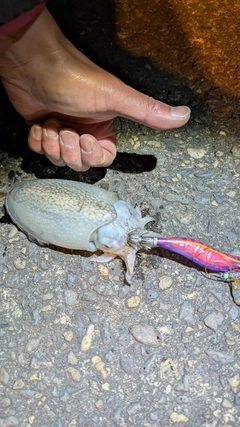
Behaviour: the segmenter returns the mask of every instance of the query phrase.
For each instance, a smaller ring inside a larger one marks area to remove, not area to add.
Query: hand
[[[37,153],[45,154],[53,164],[60,166],[67,165],[77,171],[85,171],[92,166],[109,166],[116,156],[116,139],[113,124],[113,119],[118,116],[124,117],[138,122],[155,129],[170,129],[182,126],[189,120],[190,114],[189,108],[184,106],[172,107],[136,91],[96,65],[74,47],[63,35],[50,13],[45,9],[17,40],[12,41],[0,58],[0,69],[2,81],[11,102],[18,111],[26,120],[30,127],[28,143],[30,148]]]

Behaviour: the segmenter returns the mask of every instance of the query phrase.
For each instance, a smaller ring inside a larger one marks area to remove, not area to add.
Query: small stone
[[[211,350],[206,350],[206,354],[213,360],[218,363],[225,364],[231,363],[232,364],[234,362],[235,358],[233,355],[223,352]]]
[[[18,230],[16,226],[12,225],[11,226],[10,231],[8,235],[8,239],[12,239],[18,232]]]
[[[130,417],[137,414],[142,408],[141,409],[141,404],[138,402],[133,402],[128,406],[127,411],[127,412]]]
[[[10,398],[6,397],[4,397],[0,402],[0,406],[3,408],[7,408],[7,407],[11,406],[11,402]]]
[[[163,380],[170,381],[174,381],[175,379],[179,377],[179,364],[177,359],[166,359],[160,363],[160,378]]]
[[[5,368],[3,367],[1,368],[0,369],[0,383],[3,385],[7,385],[9,381],[9,375]]]
[[[188,417],[183,414],[180,414],[176,412],[173,412],[170,416],[171,421],[175,423],[183,422],[187,422],[189,420]]]
[[[236,320],[239,315],[239,310],[236,306],[235,304],[233,305],[232,305],[229,311],[229,315],[232,320]]]
[[[41,312],[46,312],[51,311],[52,307],[51,309],[51,305],[47,305],[41,308]]]
[[[101,275],[105,277],[108,276],[108,269],[107,267],[102,265],[101,263],[99,266],[98,264],[98,269]]]
[[[73,339],[73,332],[71,331],[66,331],[63,335],[65,340],[69,342]]]
[[[127,301],[127,305],[129,308],[133,308],[137,307],[140,303],[140,297],[136,296],[132,296],[134,297],[130,297]]]
[[[74,353],[71,351],[68,353],[67,361],[68,359],[68,363],[73,364],[71,365],[76,365],[78,362],[78,360]]]
[[[125,373],[129,374],[133,372],[134,365],[132,357],[124,355],[121,355],[120,359],[120,363],[121,367]]]
[[[40,343],[40,338],[33,338],[29,340],[26,346],[25,351],[28,353],[30,353],[37,348]]]
[[[192,213],[190,212],[186,212],[184,213],[180,213],[176,215],[176,216],[178,220],[181,224],[187,225],[191,223],[193,219],[194,218]]]
[[[12,427],[17,426],[17,427],[21,424],[19,424],[19,420],[15,417],[13,416],[9,416],[11,417],[4,418],[0,418],[0,423],[1,427]]]
[[[25,386],[25,384],[22,379],[19,379],[14,382],[12,387],[14,390],[21,389]]]
[[[77,302],[78,295],[77,292],[70,290],[66,290],[65,293],[65,300],[66,304],[68,304],[70,306],[74,306]]]
[[[195,147],[197,148],[187,148],[187,151],[190,156],[191,157],[195,159],[199,159],[203,157],[204,157],[207,152],[207,151],[201,148]]]
[[[231,388],[234,393],[237,393],[239,384],[240,382],[240,375],[238,374],[236,374],[236,375],[232,377],[227,379],[228,382]]]
[[[159,282],[159,287],[161,290],[165,290],[171,287],[173,283],[173,281],[171,277],[169,276],[161,276]]]
[[[110,388],[109,383],[105,383],[103,384],[102,385],[102,389],[105,391],[109,391]]]
[[[30,416],[28,419],[29,424],[32,425],[34,423],[35,417],[36,416]]]
[[[213,312],[207,316],[206,317],[204,320],[205,325],[211,329],[215,331],[218,329],[218,328],[222,323],[224,319],[222,313],[218,312]]]
[[[196,324],[195,313],[194,302],[191,300],[185,300],[182,305],[180,309],[179,316],[180,320],[184,320],[185,321],[189,324],[194,326]]]
[[[52,367],[52,362],[44,356],[44,355],[41,350],[37,350],[33,355],[31,359],[30,366],[31,369],[36,369]]]
[[[53,298],[53,293],[47,293],[43,295],[42,299],[43,301],[50,300]]]
[[[160,338],[159,336],[151,325],[143,324],[134,324],[136,325],[132,325],[129,329],[129,332],[132,334],[136,341],[137,341],[145,345],[147,345],[153,347],[159,347],[160,345]]]
[[[150,289],[151,290],[148,290],[147,294],[147,298],[150,299],[157,299],[159,296],[159,292],[158,292],[154,290]]]
[[[70,373],[71,377],[74,381],[79,382],[81,379],[81,375],[79,371],[76,368],[70,367],[68,369],[67,367],[67,372]]]
[[[86,334],[83,338],[81,344],[81,349],[82,351],[86,351],[89,350],[90,347],[92,342],[92,339],[94,331],[94,325],[92,324],[88,326]]]
[[[96,370],[101,373],[102,378],[105,379],[108,377],[111,371],[110,368],[107,367],[106,369],[105,364],[102,360],[100,356],[93,356],[91,360],[93,365],[94,365]]]
[[[224,398],[223,403],[222,401],[222,406],[225,408],[230,408],[228,409],[232,408],[232,406],[231,402],[228,402],[230,401]]]
[[[97,409],[101,409],[103,406],[103,402],[100,398],[99,400],[95,402],[95,405]]]
[[[234,157],[238,157],[236,158],[240,157],[240,148],[237,144],[237,146],[233,146],[232,150],[231,150]]]
[[[16,269],[21,270],[25,268],[26,266],[26,260],[19,258],[18,258],[14,260],[14,265]]]

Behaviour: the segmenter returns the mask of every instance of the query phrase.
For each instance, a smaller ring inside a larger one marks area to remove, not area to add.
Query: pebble
[[[195,310],[194,301],[192,300],[185,300],[181,306],[180,310],[179,315],[180,320],[184,320],[185,321],[189,324],[194,326],[196,323],[195,314]]]
[[[224,319],[224,317],[221,312],[215,312],[215,311],[205,317],[204,321],[205,325],[214,331],[216,331],[218,328],[222,323]]]
[[[68,342],[72,342],[71,341],[73,338],[73,332],[71,331],[66,331],[63,335],[65,340]]]
[[[158,292],[154,290],[148,290],[147,294],[147,298],[150,299],[157,299],[159,296],[159,292]]]
[[[190,212],[184,212],[186,213],[177,214],[176,216],[178,220],[181,224],[186,225],[190,224],[194,218],[192,213]]]
[[[203,157],[204,157],[207,152],[207,151],[201,148],[195,147],[197,148],[187,148],[187,151],[190,156],[191,157],[195,159],[199,159]]]
[[[15,381],[14,382],[12,386],[13,390],[15,390],[22,389],[25,385],[24,381],[22,379],[18,379]]]
[[[132,373],[134,368],[134,365],[133,358],[129,356],[125,355],[121,355],[120,360],[120,365],[124,372],[128,374]]]
[[[177,378],[179,377],[179,363],[177,359],[165,359],[167,360],[163,360],[160,364],[160,378],[163,380],[169,381],[173,381]]]
[[[159,336],[154,329],[153,326],[146,324],[134,324],[136,325],[132,325],[129,329],[130,334],[131,333],[135,340],[145,345],[147,345],[151,347],[159,347],[160,345],[160,338]]]
[[[105,363],[102,360],[100,356],[93,356],[91,360],[92,364],[94,365],[96,370],[100,373],[103,379],[106,379],[109,375],[111,371],[109,367],[105,367]]]
[[[228,313],[230,317],[232,320],[236,320],[239,315],[239,309],[235,306],[237,305],[233,304],[230,309]]]
[[[171,276],[161,276],[159,280],[159,287],[161,290],[165,290],[171,287],[173,283],[173,280]]]
[[[29,340],[26,346],[25,351],[28,353],[30,353],[38,347],[41,339],[39,338],[33,338]]]
[[[10,378],[8,373],[6,369],[3,367],[1,367],[0,370],[0,383],[3,385],[7,385],[9,381],[9,377]]]
[[[233,147],[231,151],[233,156],[239,158],[240,156],[240,148],[237,144],[237,146],[233,146]]]
[[[78,298],[78,296],[77,292],[76,292],[72,290],[66,290],[64,294],[65,296],[65,300],[66,304],[70,306],[74,306],[77,302]]]
[[[73,367],[69,367],[68,366],[67,371],[71,376],[71,377],[74,381],[79,382],[81,380],[81,376],[80,372],[75,368]]]
[[[17,233],[18,235],[18,230],[16,226],[12,225],[11,226],[10,231],[8,235],[8,239],[11,239],[16,236]]]
[[[130,337],[128,333],[126,332],[122,332],[124,333],[120,333],[118,341],[120,345],[121,345],[126,348],[129,344],[130,340]]]
[[[233,363],[235,359],[235,357],[231,354],[224,352],[217,351],[211,350],[206,350],[206,354],[210,357],[209,358],[218,363],[224,364]]]
[[[26,260],[22,259],[20,257],[14,260],[14,265],[16,269],[21,270],[26,268]]]
[[[66,283],[68,287],[71,287],[74,283],[76,279],[75,275],[71,272],[68,272],[67,274]]]
[[[47,293],[43,295],[42,299],[43,301],[50,300],[53,298],[53,293]]]
[[[7,407],[11,406],[12,403],[11,402],[10,398],[6,397],[3,397],[0,402],[0,406],[3,408],[7,408]]]
[[[232,404],[230,401],[224,398],[223,403],[222,401],[222,405],[223,407],[228,409],[229,407],[229,409],[232,408],[233,405]]]
[[[235,395],[238,391],[239,386],[240,382],[240,375],[238,374],[236,374],[236,375],[227,379],[228,382],[234,394],[235,392]]]
[[[127,301],[127,305],[129,308],[133,308],[137,307],[140,303],[140,297],[136,296],[132,296],[134,297],[130,297]]]
[[[176,412],[172,412],[174,413],[171,413],[170,418],[172,422],[177,423],[187,422],[189,419],[188,417],[183,414],[180,414]]]
[[[19,426],[20,424],[19,425],[19,420],[14,416],[9,416],[11,417],[1,418],[0,419],[0,423],[1,427],[10,427]]]
[[[78,360],[74,353],[71,351],[68,353],[67,361],[68,359],[68,363],[73,364],[71,365],[76,365],[78,362]]]
[[[95,402],[95,405],[97,409],[101,409],[103,406],[103,402],[100,398],[99,400]]]
[[[89,325],[87,329],[86,334],[83,338],[81,344],[81,350],[83,351],[88,351],[91,345],[94,331],[94,325],[92,324],[90,325]]]
[[[107,319],[105,322],[104,320],[101,330],[101,336],[102,338],[104,343],[110,343],[112,341],[113,337],[110,325],[110,323]]]
[[[33,355],[30,362],[30,368],[32,369],[36,369],[52,367],[52,362],[45,357],[41,350],[37,350]]]
[[[130,417],[137,414],[141,409],[141,404],[138,402],[132,402],[127,408],[127,412]]]
[[[186,392],[189,391],[189,375],[185,374],[184,374],[180,381],[175,385],[174,389],[179,392],[184,391]]]

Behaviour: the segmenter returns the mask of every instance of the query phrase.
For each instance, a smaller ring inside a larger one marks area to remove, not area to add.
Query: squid
[[[31,179],[16,184],[8,194],[5,203],[6,209],[13,222],[32,240],[36,240],[41,244],[51,244],[70,249],[83,250],[94,252],[99,249],[104,253],[100,256],[93,256],[92,260],[102,262],[109,261],[118,255],[126,264],[126,281],[130,284],[134,271],[136,252],[142,248],[148,249],[156,247],[163,248],[182,255],[206,270],[211,277],[217,280],[236,281],[240,278],[240,257],[235,256],[218,251],[207,245],[195,239],[178,237],[174,238],[169,237],[163,238],[157,233],[145,229],[146,224],[154,220],[153,216],[142,217],[139,207],[133,207],[128,203],[119,199],[115,193],[109,192],[97,186],[68,180],[52,179]]]

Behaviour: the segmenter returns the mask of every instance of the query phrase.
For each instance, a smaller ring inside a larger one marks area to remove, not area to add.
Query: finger
[[[59,137],[59,143],[61,159],[65,162],[64,163],[76,171],[84,171],[88,170],[90,166],[83,164],[82,160],[78,133],[71,129],[65,129],[60,130]]]
[[[43,131],[42,126],[41,124],[34,124],[30,129],[28,139],[28,145],[30,149],[39,154],[44,154],[44,152],[42,148],[42,135]]]
[[[91,167],[107,167],[112,163],[116,156],[116,141],[115,136],[110,136],[105,138],[98,141],[93,135],[87,134],[83,134],[80,138],[80,145],[81,149],[82,163]]]
[[[113,95],[113,91],[109,91],[109,95],[106,109],[115,111],[117,115],[133,120],[153,128],[162,130],[181,127],[189,120],[191,111],[187,106],[182,106],[172,107],[153,98],[141,93],[119,81],[117,90],[114,91],[114,97]]]
[[[61,129],[62,126],[60,121],[51,118],[44,122],[42,136],[42,149],[47,158],[55,165],[58,166],[65,166],[65,163],[61,157],[60,147],[59,142],[59,133]]]

